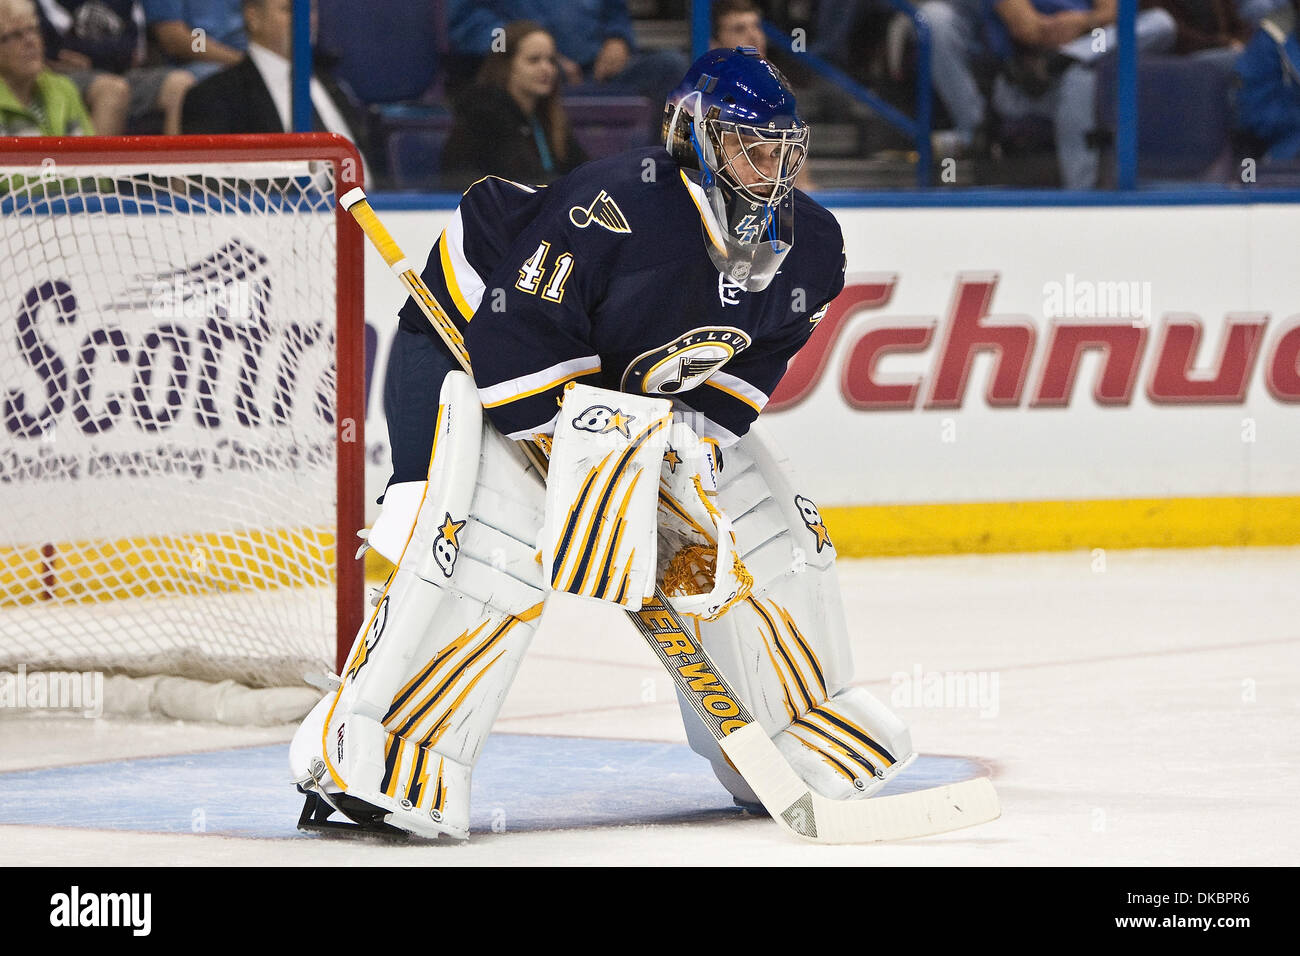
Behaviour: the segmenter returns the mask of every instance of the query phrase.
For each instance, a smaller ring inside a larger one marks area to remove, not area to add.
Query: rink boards
[[[1290,253],[1297,206],[1280,204],[920,208],[832,207],[844,230],[848,268],[847,286],[795,361],[763,417],[794,462],[805,492],[823,508],[842,555],[1076,548],[1300,543],[1300,287]],[[373,501],[389,475],[381,388],[388,349],[404,293],[373,255],[367,258],[367,338],[375,363],[367,390],[368,500]],[[451,212],[379,205],[382,216],[411,259],[421,264]]]

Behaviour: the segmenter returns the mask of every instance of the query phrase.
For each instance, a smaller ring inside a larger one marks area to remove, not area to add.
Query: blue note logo
[[[593,224],[615,233],[628,234],[632,231],[624,215],[612,197],[603,188],[588,207],[574,206],[569,211],[569,217],[572,224],[581,229]]]
[[[622,377],[620,391],[669,396],[693,389],[752,343],[749,336],[741,330],[728,327],[707,327],[696,329],[657,348],[646,352],[629,364]]]

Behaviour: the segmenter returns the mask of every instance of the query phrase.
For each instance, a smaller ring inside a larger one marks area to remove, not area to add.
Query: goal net
[[[51,670],[137,677],[167,674],[204,682],[233,681],[250,688],[305,687],[304,674],[334,671],[340,644],[349,644],[359,623],[361,578],[353,533],[363,525],[362,273],[359,234],[335,199],[358,182],[360,165],[354,148],[339,136],[307,134],[290,136],[46,139],[0,139],[0,648],[0,678]]]

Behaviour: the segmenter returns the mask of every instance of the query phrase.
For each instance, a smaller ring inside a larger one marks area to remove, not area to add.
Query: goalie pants
[[[386,368],[383,403],[390,442],[393,470],[389,485],[425,480],[433,445],[441,387],[446,374],[460,368],[442,343],[425,334],[399,326],[393,341]]]

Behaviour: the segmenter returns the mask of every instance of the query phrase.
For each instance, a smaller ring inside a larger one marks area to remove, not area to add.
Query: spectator
[[[761,12],[753,0],[714,0],[711,6],[711,47],[730,49],[739,46],[755,47],[763,58],[767,59],[767,44],[761,21]]]
[[[1142,0],[1141,7],[1158,7],[1166,10],[1174,19],[1177,31],[1174,53],[1182,55],[1217,49],[1229,49],[1239,53],[1244,47],[1244,41],[1250,37],[1251,29],[1240,16],[1234,0]]]
[[[997,58],[989,39],[989,32],[998,33],[1004,47],[1000,52],[1012,57],[1011,44],[1005,40],[1005,28],[998,30],[991,21],[990,8],[1015,24],[1013,35],[1022,47],[1030,50],[1051,49],[1082,35],[1089,27],[1083,11],[1063,8],[1042,14],[1026,0],[952,0],[928,0],[919,7],[931,30],[931,65],[934,89],[946,108],[954,124],[953,130],[936,132],[932,146],[938,157],[964,158],[974,153],[982,153],[987,143],[987,105],[973,66],[982,60],[991,66]]]
[[[45,66],[44,49],[36,8],[32,0],[0,0],[0,135],[25,136],[60,136],[93,135],[94,127],[74,84],[69,79],[50,70]]]
[[[558,94],[559,74],[555,41],[536,21],[515,21],[504,30],[505,52],[490,54],[480,70],[476,84],[460,94],[455,105],[455,123],[441,158],[447,185],[462,188],[489,173],[522,183],[546,183],[577,167],[587,159],[573,134]]]
[[[1266,16],[1248,43],[1235,68],[1240,84],[1237,94],[1238,127],[1255,141],[1255,146],[1266,163],[1300,160],[1300,38],[1296,24],[1300,19],[1300,3],[1295,17]],[[1279,26],[1290,18],[1290,30]]]
[[[559,50],[559,65],[572,93],[641,95],[654,102],[656,113],[689,65],[682,54],[675,51],[635,51],[631,21],[624,0],[591,0],[581,3],[558,3],[541,0],[450,0],[449,18],[452,46],[457,53],[486,55],[494,51],[494,37],[499,41],[507,21],[531,20],[541,24],[554,38]]]
[[[144,67],[143,10],[138,0],[38,0],[43,37],[52,68],[67,75],[79,89],[99,135],[119,135],[126,131],[128,122],[137,123],[155,110],[162,114],[162,132],[169,135],[180,132],[180,105],[194,78],[187,72],[166,67]]]
[[[910,18],[893,8],[887,0],[820,0],[816,5],[809,52],[845,70],[866,78],[873,73],[871,61],[878,43],[886,38],[890,20],[900,16],[910,32]],[[871,50],[864,50],[862,41],[865,32]]]
[[[249,51],[236,64],[196,84],[185,97],[182,123],[185,133],[225,134],[234,133],[280,133],[292,130],[292,0],[241,0]],[[356,143],[358,124],[346,97],[327,75],[317,70],[310,83],[314,130],[341,134]],[[315,9],[313,5],[313,34],[315,29]]]
[[[739,46],[750,46],[755,48],[763,58],[767,58],[767,42],[762,27],[761,11],[752,0],[715,0],[711,7],[711,25],[710,48],[734,49]],[[809,166],[806,162],[797,173],[796,186],[806,193],[816,188]]]
[[[1235,5],[1239,16],[1252,28],[1259,26],[1263,20],[1268,19],[1272,22],[1282,22],[1275,14],[1281,14],[1284,19],[1291,8],[1291,0],[1235,0]]]
[[[1003,118],[1014,119],[1037,115],[1054,121],[1058,168],[1065,188],[1090,189],[1097,186],[1100,160],[1098,148],[1088,142],[1095,123],[1096,75],[1092,66],[1108,51],[1117,49],[1116,0],[999,0],[995,6],[995,53],[1001,48],[1005,62],[1013,60],[1015,45],[1030,53],[1030,70],[1019,69],[1020,82],[1010,82],[1006,69],[994,80],[993,105]],[[1175,45],[1176,27],[1173,19],[1164,9],[1148,9],[1137,14],[1135,30],[1138,52],[1166,52]],[[1092,34],[1096,29],[1104,30],[1099,38]]]
[[[239,62],[248,45],[239,0],[142,0],[150,35],[169,63],[184,68],[199,81]]]
[[[1094,122],[1096,78],[1092,65],[1108,50],[1116,49],[1116,0],[992,0],[992,15],[986,12],[985,0],[929,0],[920,7],[931,29],[933,86],[954,120],[954,130],[935,133],[934,148],[938,158],[959,158],[981,152],[986,142],[987,103],[975,77],[975,64],[982,58],[1000,59],[1003,71],[993,81],[993,106],[1004,120],[1039,115],[1054,122],[1058,165],[1064,186],[1074,189],[1095,188],[1099,176],[1099,152],[1088,140]],[[1156,52],[1172,48],[1176,30],[1173,18],[1162,9],[1140,11],[1136,27],[1138,50]],[[1104,29],[1101,42],[1094,41],[1093,30]]]

